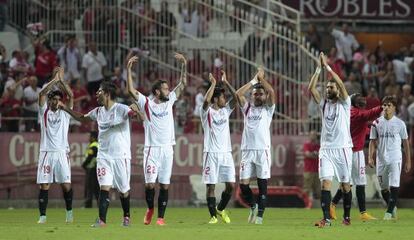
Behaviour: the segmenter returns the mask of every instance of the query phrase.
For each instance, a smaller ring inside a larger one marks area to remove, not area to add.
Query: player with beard
[[[352,194],[350,186],[350,180],[352,161],[352,140],[350,132],[350,116],[351,100],[342,81],[334,71],[328,66],[326,56],[321,52],[319,57],[318,66],[310,81],[308,88],[312,95],[314,100],[320,105],[322,120],[321,145],[319,153],[319,177],[321,181],[321,205],[323,213],[323,218],[314,225],[320,227],[331,226],[329,207],[331,202],[331,190],[332,180],[335,175],[341,186],[344,202],[344,206],[343,225],[350,225],[350,211],[352,202]],[[321,63],[333,78],[326,83],[326,99],[322,98],[316,87],[321,69]]]
[[[99,216],[92,227],[105,227],[107,212],[110,203],[109,194],[110,189],[114,186],[120,194],[120,199],[123,212],[123,220],[122,225],[126,227],[130,225],[130,197],[129,193],[130,187],[131,163],[131,147],[129,117],[135,114],[128,106],[115,102],[116,94],[116,87],[113,82],[103,81],[96,93],[97,101],[100,106],[85,114],[74,111],[62,104],[59,106],[77,120],[82,122],[89,121],[97,121],[99,133],[98,137],[97,172],[98,180],[100,187],[99,202]]]
[[[248,219],[248,223],[262,224],[263,220],[263,216],[266,204],[267,192],[267,183],[270,176],[271,161],[270,148],[271,144],[270,135],[270,127],[275,108],[276,97],[271,85],[266,81],[263,68],[259,68],[257,73],[253,80],[241,87],[237,92],[244,118],[244,128],[242,137],[241,148],[242,156],[240,166],[240,188],[243,198],[251,207]],[[252,177],[257,177],[257,185],[259,190],[259,194],[256,203],[253,199],[253,195],[249,185]],[[250,101],[246,101],[245,94],[251,89]]]
[[[143,167],[145,179],[145,196],[148,208],[144,218],[144,225],[150,225],[154,211],[154,204],[155,186],[157,179],[160,186],[158,201],[158,218],[156,222],[157,225],[165,225],[164,216],[168,201],[168,190],[172,171],[173,157],[173,145],[175,145],[175,138],[173,112],[173,105],[184,89],[187,83],[186,74],[186,60],[184,56],[178,53],[174,56],[181,64],[181,75],[179,84],[170,92],[168,84],[165,80],[158,80],[153,84],[152,89],[153,98],[146,97],[138,91],[133,88],[132,67],[138,60],[136,56],[129,59],[127,67],[128,73],[128,79],[127,88],[130,95],[134,100],[136,105],[145,113],[144,124],[145,137],[144,158]]]
[[[365,171],[365,156],[363,150],[366,136],[369,129],[368,124],[380,116],[383,107],[379,106],[372,109],[365,109],[366,105],[365,97],[358,93],[356,93],[351,96],[351,135],[353,143],[352,165],[351,176],[351,182],[356,185],[356,192],[360,215],[360,219],[364,221],[376,219],[366,211],[365,200],[365,186],[367,182]],[[332,201],[330,208],[330,213],[331,219],[336,219],[336,206],[342,197],[342,192],[339,188]]]

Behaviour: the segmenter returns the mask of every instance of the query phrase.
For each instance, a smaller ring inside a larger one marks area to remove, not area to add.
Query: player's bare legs
[[[61,186],[66,207],[66,223],[72,223],[73,221],[72,201],[73,199],[73,191],[71,185],[71,183],[62,183]]]
[[[130,196],[129,191],[128,191],[124,193],[120,193],[120,198],[121,204],[123,211],[123,226],[128,227],[130,223]]]
[[[147,205],[147,209],[146,213],[144,217],[144,223],[145,225],[149,225],[151,222],[154,211],[154,205],[155,187],[155,183],[146,183],[145,186],[145,197]]]
[[[40,214],[40,217],[38,223],[41,224],[46,223],[46,211],[48,203],[48,192],[50,185],[51,184],[40,184],[39,186],[40,190],[38,198],[38,206]]]
[[[160,187],[158,201],[158,214],[157,225],[165,225],[165,222],[164,217],[168,202],[168,192],[169,184],[161,184],[160,182]]]

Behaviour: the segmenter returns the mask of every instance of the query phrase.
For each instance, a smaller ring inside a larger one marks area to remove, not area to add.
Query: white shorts
[[[400,185],[401,166],[401,162],[396,162],[388,164],[382,164],[377,160],[377,164],[376,169],[377,175],[381,189],[383,190],[385,189],[389,189],[389,187],[399,187]]]
[[[131,160],[127,158],[108,159],[98,158],[97,161],[97,173],[98,181],[100,186],[111,186],[117,189],[121,193],[127,193],[130,189],[131,164]]]
[[[319,178],[322,180],[332,180],[335,175],[337,178],[338,182],[343,183],[350,183],[351,172],[352,162],[352,148],[339,148],[337,149],[323,149],[319,151]]]
[[[203,184],[217,184],[218,182],[223,183],[230,182],[235,183],[235,168],[233,158],[231,152],[224,153],[208,152],[203,152],[203,173],[202,171],[203,178]]]
[[[172,172],[173,158],[173,146],[164,146],[160,147],[144,147],[144,161],[143,165],[144,169],[145,183],[155,183],[158,177],[158,182],[162,184],[170,184],[170,180]]]
[[[66,152],[62,151],[63,152],[40,152],[39,157],[37,175],[37,184],[54,183],[54,182],[59,183],[71,183],[71,168],[69,156]]]
[[[352,158],[352,163],[351,180],[351,184],[354,185],[366,185],[367,183],[366,175],[365,171],[366,167],[365,162],[365,156],[363,150],[360,151],[354,152],[353,151]]]
[[[271,157],[269,150],[241,150],[242,156],[240,166],[240,179],[249,179],[255,177],[262,179],[270,179]]]

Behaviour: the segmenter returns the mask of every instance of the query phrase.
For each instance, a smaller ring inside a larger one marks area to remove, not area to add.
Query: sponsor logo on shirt
[[[396,135],[392,132],[388,132],[388,131],[379,135],[381,136],[379,137],[384,138],[394,138],[395,136]]]
[[[214,124],[219,126],[226,123],[228,121],[225,119],[222,119],[218,120],[213,120],[213,124]]]
[[[252,120],[255,121],[263,119],[262,118],[262,116],[261,115],[257,115],[255,116],[248,116],[248,120]]]
[[[163,111],[165,112],[158,113],[152,112],[152,115],[158,118],[162,118],[168,115],[168,111]]]

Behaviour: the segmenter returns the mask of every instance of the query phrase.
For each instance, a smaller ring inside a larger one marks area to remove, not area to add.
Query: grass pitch
[[[284,240],[291,239],[314,239],[321,240],[325,239],[346,240],[353,239],[364,240],[373,239],[378,240],[382,239],[393,240],[414,239],[414,209],[398,209],[399,221],[387,221],[379,220],[368,222],[359,221],[357,209],[353,208],[351,217],[352,221],[351,226],[342,226],[341,221],[337,220],[333,222],[333,226],[321,229],[313,226],[313,222],[320,219],[321,209],[293,209],[267,208],[263,225],[255,225],[247,224],[248,209],[229,209],[232,223],[228,224],[220,223],[213,225],[207,224],[209,217],[207,208],[167,208],[166,217],[167,225],[162,227],[155,225],[155,217],[151,225],[145,226],[141,223],[146,209],[140,208],[133,208],[131,212],[132,225],[127,228],[121,226],[122,209],[118,208],[109,208],[108,215],[108,224],[106,228],[94,229],[90,227],[97,215],[97,209],[74,209],[75,222],[71,224],[64,224],[65,213],[64,209],[51,208],[47,210],[48,218],[47,224],[37,225],[38,215],[38,209],[32,209],[0,210],[0,239],[57,239],[61,240],[66,239],[70,240],[83,239],[117,239],[150,240],[161,239],[165,240],[206,239],[210,240],[243,239],[255,240],[278,239]],[[382,220],[384,209],[372,209],[368,212]],[[342,214],[342,210],[338,208],[337,215]]]

